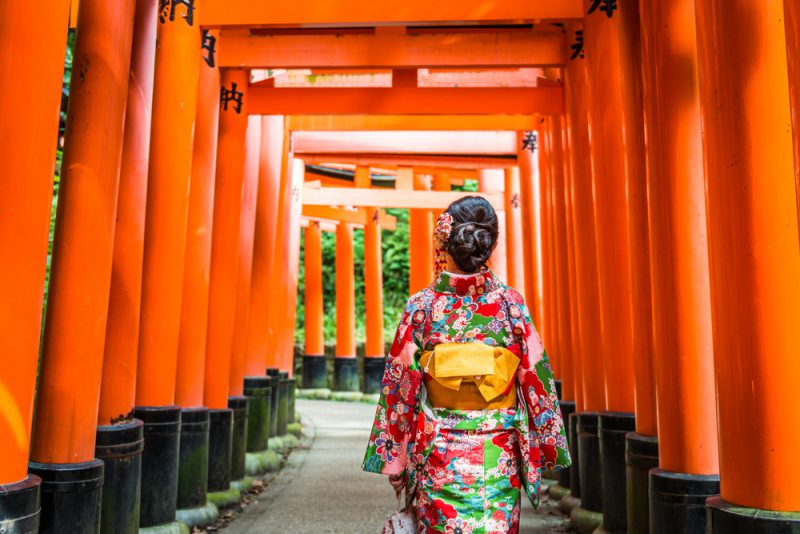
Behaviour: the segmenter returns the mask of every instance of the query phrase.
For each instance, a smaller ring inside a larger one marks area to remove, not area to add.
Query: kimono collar
[[[439,293],[446,293],[455,294],[459,296],[474,295],[480,295],[488,292],[492,290],[496,287],[497,282],[493,273],[487,269],[473,274],[459,274],[443,271],[438,274],[431,287]]]

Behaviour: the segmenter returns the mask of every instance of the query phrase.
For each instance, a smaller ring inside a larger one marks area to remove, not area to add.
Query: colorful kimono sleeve
[[[413,296],[402,318],[388,356],[382,383],[382,389],[370,437],[362,467],[365,471],[389,475],[403,474],[407,466],[409,455],[415,439],[417,411],[422,377],[418,363],[419,345],[415,337],[414,324],[421,324],[425,314],[417,305]]]
[[[522,298],[516,291],[510,290],[508,294],[512,316],[518,314],[518,320],[514,328],[515,336],[522,339],[521,347],[522,357],[517,377],[521,387],[528,412],[529,424],[530,429],[538,441],[541,466],[551,470],[568,467],[571,462],[565,428],[559,404],[552,370],[548,357]]]

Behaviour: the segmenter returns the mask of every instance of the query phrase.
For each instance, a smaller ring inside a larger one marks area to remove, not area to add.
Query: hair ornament
[[[435,231],[436,235],[442,243],[446,243],[449,239],[453,226],[453,216],[447,212],[443,212],[437,219]]]

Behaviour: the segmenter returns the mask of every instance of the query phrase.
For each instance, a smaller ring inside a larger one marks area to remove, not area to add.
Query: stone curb
[[[175,521],[167,524],[150,527],[139,528],[139,534],[190,534],[190,530],[188,526],[181,522]]]
[[[187,509],[178,509],[176,513],[176,520],[186,525],[191,529],[195,527],[200,527],[208,525],[215,522],[219,516],[218,508],[212,502],[207,502],[205,506]]]

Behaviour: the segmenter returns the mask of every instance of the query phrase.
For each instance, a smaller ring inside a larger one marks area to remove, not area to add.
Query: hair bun
[[[495,247],[498,235],[498,224],[496,214],[490,203],[482,197],[468,196],[453,203],[446,211],[453,216],[454,222],[448,243],[447,250],[459,268],[466,272],[475,272],[486,265]]]

